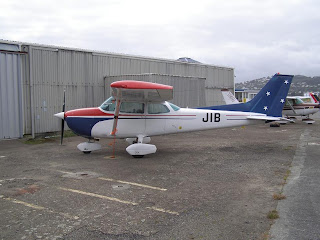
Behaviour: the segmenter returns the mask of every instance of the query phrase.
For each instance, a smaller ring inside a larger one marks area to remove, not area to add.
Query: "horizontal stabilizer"
[[[279,117],[273,117],[265,115],[266,116],[247,116],[247,119],[253,120],[257,120],[272,121],[277,121],[282,119]]]
[[[282,121],[286,121],[289,122],[294,123],[295,121],[291,119],[282,117],[280,120]]]
[[[256,120],[272,121],[280,121],[295,122],[292,120],[287,118],[279,117],[274,117],[268,116],[264,115],[266,116],[247,116],[247,119]]]

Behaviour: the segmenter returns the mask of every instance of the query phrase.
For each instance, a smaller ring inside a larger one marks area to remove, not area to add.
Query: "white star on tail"
[[[289,83],[288,80],[285,80],[284,83],[287,84]]]
[[[269,109],[268,108],[267,106],[264,106],[264,109],[265,111]]]
[[[266,93],[267,96],[270,96],[271,93],[268,91]]]
[[[283,103],[286,101],[283,99],[281,99],[280,102]]]

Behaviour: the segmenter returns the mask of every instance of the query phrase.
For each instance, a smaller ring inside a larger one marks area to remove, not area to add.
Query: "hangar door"
[[[21,138],[23,135],[22,109],[21,78],[21,69],[20,54],[9,51],[3,50],[2,51],[0,47],[0,140],[4,139],[17,138]]]

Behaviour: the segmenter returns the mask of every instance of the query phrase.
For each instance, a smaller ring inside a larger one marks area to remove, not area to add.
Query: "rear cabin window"
[[[311,98],[301,98],[301,100],[305,103],[312,103],[311,100]]]
[[[122,102],[120,108],[120,112],[125,113],[144,113],[144,105],[143,103],[129,102]]]
[[[148,106],[148,113],[151,114],[156,114],[167,113],[171,111],[167,108],[168,107],[162,104],[155,104],[149,103]]]

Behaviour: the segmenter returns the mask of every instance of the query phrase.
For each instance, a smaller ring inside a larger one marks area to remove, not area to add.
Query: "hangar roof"
[[[40,44],[35,43],[31,43],[16,41],[12,41],[8,40],[0,39],[0,43],[7,44],[12,44],[20,46],[31,46],[39,48],[48,48],[56,50],[56,51],[61,50],[77,51],[84,52],[89,52],[95,55],[112,55],[119,56],[127,58],[137,58],[154,61],[178,62],[184,62],[182,63],[201,65],[210,66],[218,68],[221,68],[234,69],[233,67],[217,65],[201,63],[197,61],[190,58],[184,57],[177,60],[167,59],[163,58],[149,57],[137,55],[133,55],[120,53],[108,52],[92,50],[78,48],[74,48],[59,46]],[[180,59],[184,59],[185,60],[180,60]]]

